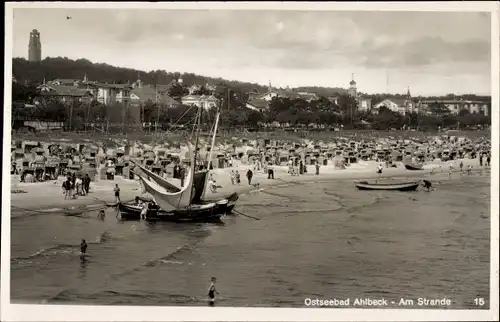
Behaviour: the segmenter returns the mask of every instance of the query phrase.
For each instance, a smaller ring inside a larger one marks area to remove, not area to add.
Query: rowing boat
[[[419,187],[420,182],[414,182],[392,183],[370,183],[366,181],[361,181],[359,182],[355,182],[355,186],[360,190],[382,190],[405,191],[414,191]]]

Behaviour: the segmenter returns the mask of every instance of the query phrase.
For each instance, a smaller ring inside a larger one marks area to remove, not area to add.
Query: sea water
[[[336,180],[283,185],[241,196],[236,210],[260,220],[238,215],[225,218],[222,224],[152,223],[141,221],[119,221],[114,210],[108,208],[105,220],[99,220],[96,212],[70,216],[58,213],[12,213],[11,296],[14,303],[67,303],[123,305],[206,305],[208,288],[211,277],[217,277],[218,306],[304,307],[306,299],[367,299],[446,298],[452,301],[450,308],[476,308],[473,298],[485,298],[485,309],[489,304],[490,233],[490,185],[489,172],[471,176],[455,174],[450,178],[446,175],[429,176],[437,190],[430,192],[420,189],[414,192],[358,191],[350,180]],[[79,243],[83,237],[88,241],[88,260],[82,262],[79,257]]]

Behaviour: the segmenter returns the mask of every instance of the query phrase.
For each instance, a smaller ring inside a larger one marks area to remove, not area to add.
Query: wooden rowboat
[[[370,183],[366,181],[361,181],[359,182],[355,182],[355,186],[360,190],[383,190],[406,191],[415,191],[421,183],[419,182],[414,182],[392,183]]]
[[[409,170],[423,170],[423,165],[421,164],[405,163],[404,164],[405,168]]]

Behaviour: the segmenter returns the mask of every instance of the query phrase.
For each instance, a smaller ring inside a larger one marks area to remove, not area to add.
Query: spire
[[[407,99],[411,99],[410,86],[408,86],[407,91]]]
[[[350,85],[353,86],[357,85],[356,84],[355,80],[354,79],[354,73],[352,73],[352,80],[350,81]]]
[[[88,81],[86,72],[84,75],[84,77],[83,81],[86,82]]]
[[[46,83],[45,76],[43,80],[43,85],[47,84]]]
[[[271,91],[272,89],[271,80],[269,80],[268,89],[268,91]]]

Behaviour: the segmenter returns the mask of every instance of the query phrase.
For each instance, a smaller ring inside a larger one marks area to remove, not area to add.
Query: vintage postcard
[[[404,320],[483,321],[498,319],[499,43],[499,4],[495,2],[336,3],[230,2],[125,3],[115,2],[6,2],[2,231],[1,320],[10,321],[370,321]]]

